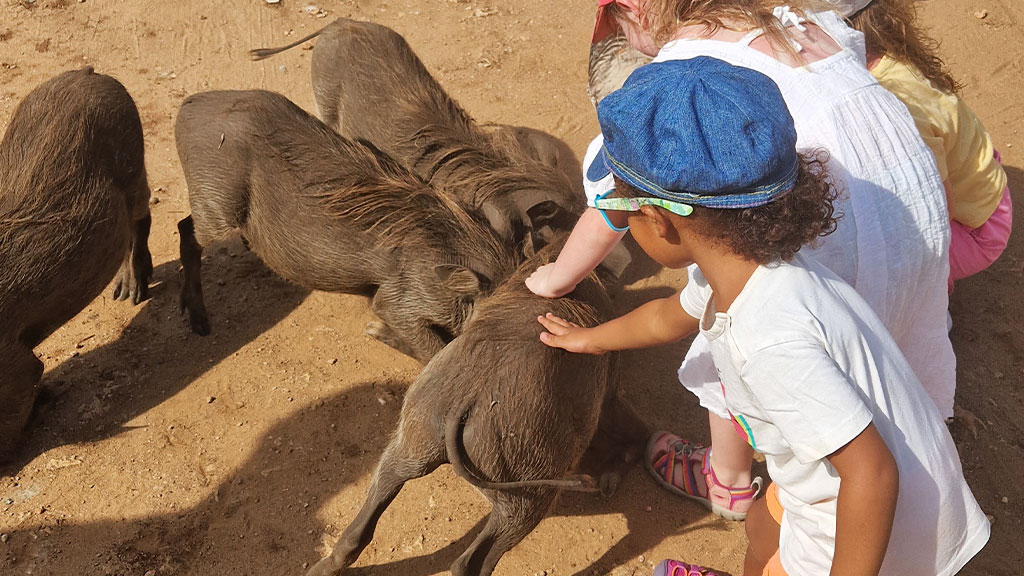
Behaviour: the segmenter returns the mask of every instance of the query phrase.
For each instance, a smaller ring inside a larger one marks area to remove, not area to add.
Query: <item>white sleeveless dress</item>
[[[654,61],[710,56],[761,72],[776,81],[794,119],[800,151],[822,148],[830,154],[828,169],[843,194],[835,206],[842,214],[837,231],[804,250],[853,286],[883,321],[944,418],[952,416],[955,383],[955,358],[946,327],[949,226],[944,189],[932,154],[923,142],[907,109],[898,99],[879,85],[865,67],[862,35],[846,26],[834,11],[807,16],[835,40],[841,51],[820,61],[794,69],[748,46],[761,32],[752,33],[738,43],[696,38],[667,43]],[[700,398],[702,405],[722,417],[729,418],[707,341],[698,335],[679,370],[680,381]],[[786,16],[785,9],[776,9],[777,16]]]

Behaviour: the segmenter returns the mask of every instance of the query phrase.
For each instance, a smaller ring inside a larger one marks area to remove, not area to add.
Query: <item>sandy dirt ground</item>
[[[148,1],[139,0],[0,0],[0,128],[6,125],[17,102],[37,84],[61,71],[89,65],[122,81],[136,100],[144,123],[149,177],[154,190],[151,246],[156,266],[151,299],[136,308],[103,295],[36,349],[47,368],[42,384],[63,394],[35,419],[16,463],[0,469],[0,575],[297,575],[327,552],[358,509],[381,450],[397,421],[403,393],[418,371],[418,364],[362,334],[372,315],[363,298],[305,291],[280,279],[235,240],[208,249],[203,274],[214,333],[204,339],[189,333],[178,311],[179,272],[176,222],[187,214],[187,192],[172,141],[176,109],[186,95],[214,88],[262,88],[279,91],[313,111],[308,50],[297,49],[260,63],[249,62],[247,49],[289,43],[340,16],[382,22],[403,34],[447,90],[479,120],[535,126],[566,140],[579,155],[598,126],[586,92],[586,60],[594,6],[590,0],[498,2],[486,0],[321,0],[315,7],[293,0]],[[1024,314],[1020,297],[1024,275],[1024,234],[1017,233],[1004,257],[987,272],[958,284],[951,306],[959,365],[958,405],[969,415],[952,426],[968,480],[994,525],[990,544],[962,573],[973,575],[1024,575],[1024,395]],[[688,558],[738,576],[745,544],[742,524],[724,521],[661,490],[637,467],[611,499],[565,494],[548,519],[498,564],[497,575],[646,574],[664,557]],[[1024,136],[1018,132],[1024,113],[1024,5],[1018,0],[945,0],[921,5],[955,75],[965,83],[964,96],[983,119],[1003,154],[1016,202],[1024,206]],[[422,576],[446,572],[489,510],[485,500],[447,467],[407,485],[387,513],[353,573]],[[685,344],[626,354],[623,387],[651,424],[703,440],[707,422],[673,376]],[[630,283],[615,298],[620,312],[681,285],[682,273],[663,271]]]

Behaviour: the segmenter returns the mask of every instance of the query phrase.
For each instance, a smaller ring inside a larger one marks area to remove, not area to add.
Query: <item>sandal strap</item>
[[[712,447],[709,447],[705,452],[702,464],[702,472],[707,482],[721,488],[725,489],[730,494],[730,510],[737,501],[751,500],[757,497],[761,490],[763,482],[761,477],[755,477],[748,487],[733,487],[722,484],[718,479],[711,465],[711,455]]]
[[[717,576],[717,573],[698,565],[675,561],[670,561],[669,570],[665,576]]]
[[[678,439],[669,444],[669,448],[654,464],[654,468],[669,485],[675,486],[675,466],[677,458],[681,459],[682,467],[685,472],[682,477],[683,483],[682,489],[689,494],[704,497],[708,494],[701,494],[697,484],[691,455],[704,447],[699,444],[693,444],[681,439]]]

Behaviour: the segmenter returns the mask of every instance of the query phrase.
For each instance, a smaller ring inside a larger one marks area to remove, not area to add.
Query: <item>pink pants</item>
[[[951,241],[949,250],[950,272],[948,283],[949,291],[953,291],[953,281],[973,275],[989,267],[1003,252],[1007,246],[1012,226],[1012,204],[1008,186],[1000,202],[991,217],[978,228],[972,229],[956,221],[951,221]],[[996,159],[999,160],[999,155],[996,151]]]

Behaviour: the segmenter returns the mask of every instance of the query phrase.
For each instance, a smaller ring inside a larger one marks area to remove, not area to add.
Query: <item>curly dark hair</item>
[[[950,73],[938,53],[939,43],[928,36],[919,26],[914,0],[874,0],[872,3],[849,19],[852,26],[865,35],[867,57],[887,55],[898,61],[915,67],[930,81],[942,90],[952,94],[957,94],[962,86]]]
[[[725,245],[744,258],[762,265],[791,260],[800,248],[835,231],[840,214],[836,214],[833,205],[840,192],[826,169],[829,156],[826,151],[820,149],[809,153],[800,154],[797,180],[792,190],[766,205],[742,209],[717,209],[694,206],[692,214],[683,218],[691,229],[712,242]],[[615,183],[616,195],[624,197],[644,197],[649,195],[616,178]]]

